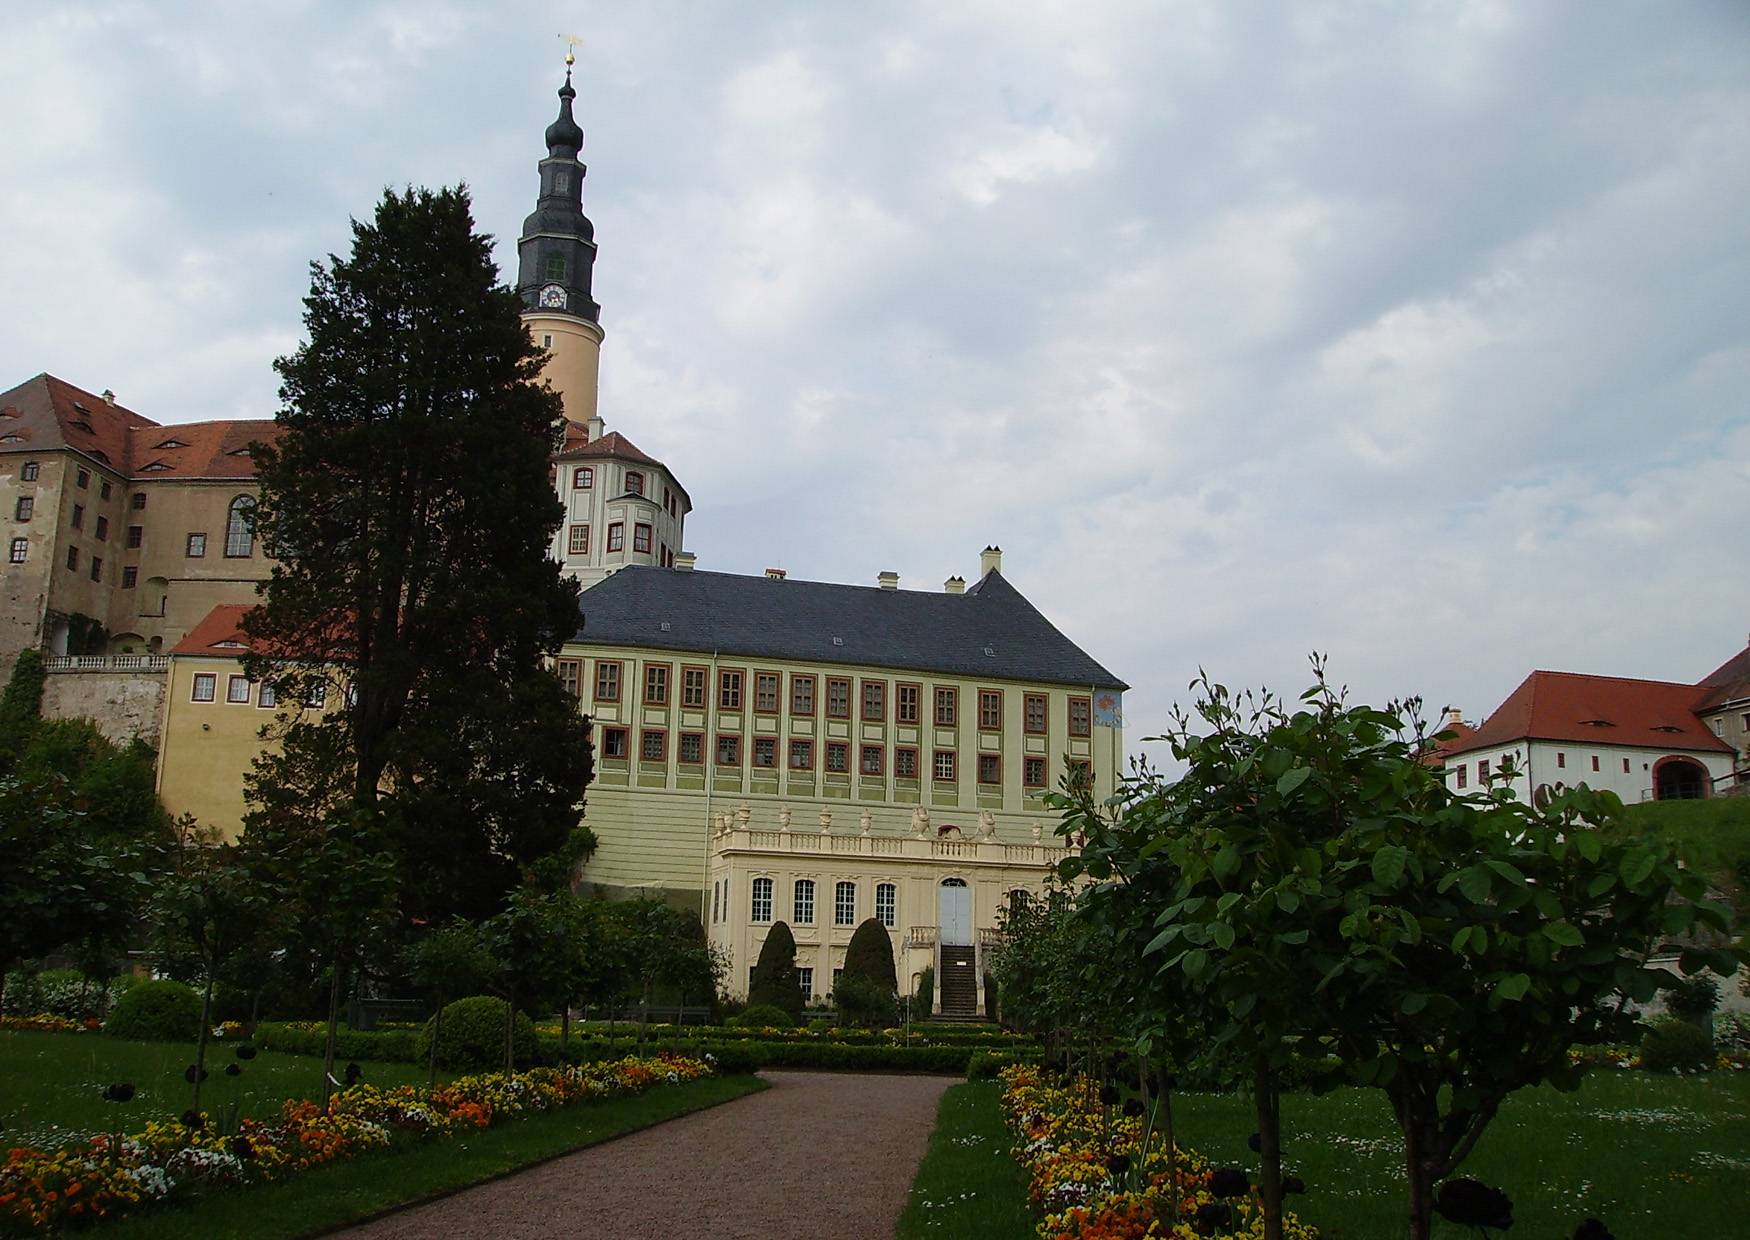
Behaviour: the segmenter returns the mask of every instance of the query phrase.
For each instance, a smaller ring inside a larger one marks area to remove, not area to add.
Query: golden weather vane
[[[580,36],[561,34],[557,36],[567,44],[567,50],[565,56],[565,63],[568,68],[575,64],[575,48],[584,41]]]

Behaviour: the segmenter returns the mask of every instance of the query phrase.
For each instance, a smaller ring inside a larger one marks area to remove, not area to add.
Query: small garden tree
[[[795,962],[796,949],[794,938],[787,923],[781,921],[774,924],[766,936],[752,971],[748,996],[748,1007],[768,1005],[781,1009],[794,1020],[800,1017],[804,1004]]]
[[[848,945],[843,968],[834,988],[834,1001],[842,1021],[866,1027],[879,1028],[892,1023],[897,1003],[897,983],[892,942],[887,930],[877,919],[864,920],[856,929]]]
[[[529,887],[515,892],[504,910],[481,924],[479,931],[481,948],[490,965],[487,984],[506,1001],[504,1040],[505,1072],[515,1072],[515,1025],[519,1004],[557,1002],[565,990],[572,961],[571,915],[566,896],[542,893]]]
[[[407,949],[404,961],[411,984],[433,1001],[434,1009],[427,1083],[435,1084],[444,1007],[453,1000],[475,993],[490,970],[492,962],[484,950],[478,929],[464,922],[456,921],[444,927],[427,932]]]

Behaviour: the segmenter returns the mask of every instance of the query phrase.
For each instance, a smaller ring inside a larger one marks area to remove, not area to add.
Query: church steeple
[[[572,315],[594,323],[599,321],[599,307],[590,293],[595,253],[593,226],[582,210],[582,185],[587,169],[578,157],[583,144],[583,132],[573,116],[572,107],[576,94],[572,85],[569,53],[565,82],[559,90],[560,108],[558,118],[544,131],[548,154],[540,163],[540,191],[535,211],[526,218],[518,245],[519,258],[518,291],[529,312]]]

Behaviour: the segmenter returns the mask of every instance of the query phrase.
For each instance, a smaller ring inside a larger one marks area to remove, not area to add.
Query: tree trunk
[[[211,968],[209,969],[203,996],[200,1023],[197,1038],[197,1048],[193,1089],[192,1109],[198,1112],[200,1108],[201,1078],[204,1070],[205,1052],[209,1034],[212,1000],[214,985]]]
[[[331,977],[327,1026],[324,1050],[323,1075],[323,1101],[324,1111],[328,1111],[333,1091],[333,1075],[341,982],[339,961],[331,961]]]
[[[1420,1138],[1419,1125],[1406,1107],[1400,1110],[1400,1124],[1405,1142],[1406,1172],[1409,1190],[1409,1235],[1412,1240],[1430,1240],[1432,1224],[1433,1192]]]
[[[505,1071],[507,1075],[514,1074],[515,1069],[514,1056],[514,1035],[516,1008],[514,996],[514,990],[506,998],[507,1006],[505,1032]]]
[[[641,1051],[645,1041],[648,1023],[651,989],[650,984],[647,980],[643,988],[641,996],[641,1006],[637,1044]]]
[[[438,1049],[441,1032],[443,1005],[441,996],[433,1019],[428,1068],[428,1087],[435,1087],[435,1081],[438,1063]]]
[[[565,998],[562,1002],[562,1052],[568,1051],[569,1047],[570,1017],[570,998]]]
[[[1255,1067],[1256,1107],[1259,1125],[1261,1166],[1259,1186],[1264,1216],[1264,1240],[1282,1240],[1282,1211],[1280,1137],[1280,1094],[1276,1075],[1263,1056],[1258,1056]]]

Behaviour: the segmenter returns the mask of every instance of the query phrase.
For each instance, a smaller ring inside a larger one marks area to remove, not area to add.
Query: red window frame
[[[884,746],[877,744],[861,744],[859,754],[858,773],[865,776],[880,777],[885,775],[885,753]]]
[[[583,663],[582,659],[568,659],[563,658],[555,660],[555,672],[566,692],[575,698],[581,697]]]
[[[812,771],[814,767],[814,744],[811,738],[791,738],[787,754],[787,769]],[[804,760],[798,762],[798,755]]]
[[[956,686],[936,686],[932,695],[934,727],[957,727],[958,709],[958,691]]]
[[[1027,788],[1044,788],[1047,784],[1047,763],[1045,757],[1024,757],[1023,764],[1023,786]]]
[[[1003,692],[999,689],[990,689],[980,688],[978,692],[979,729],[987,731],[1001,731],[1003,719]]]
[[[750,765],[758,769],[777,769],[777,737],[756,735],[752,739],[750,750]],[[766,752],[762,761],[762,747]]]
[[[728,733],[718,733],[714,750],[715,766],[739,768],[741,764],[740,743],[741,738],[738,734]],[[728,746],[733,756],[728,761],[724,760],[724,745]]]
[[[730,668],[719,669],[718,684],[719,710],[740,713],[743,708],[745,681],[744,669]]]
[[[779,672],[766,670],[755,670],[754,675],[754,712],[762,714],[777,714],[782,688],[782,678]],[[769,706],[761,704],[766,698],[769,685]]]
[[[677,761],[678,765],[700,766],[704,764],[703,752],[704,738],[704,733],[697,731],[684,731],[679,734],[679,739],[677,747]],[[695,757],[689,758],[687,754],[687,743],[690,740],[696,741],[697,753]]]
[[[1087,737],[1091,735],[1091,698],[1084,696],[1071,696],[1068,700],[1068,735],[1075,737]]]
[[[826,680],[826,717],[830,719],[849,719],[851,715],[851,679],[847,677],[838,677],[828,676]],[[843,693],[842,706],[835,700],[835,691]]]
[[[602,732],[602,742],[601,755],[606,760],[630,761],[629,729],[622,726],[604,726]],[[620,753],[616,754],[611,751],[610,737],[618,737]]]
[[[610,553],[624,551],[624,522],[613,522],[608,525],[607,540],[605,550]]]
[[[573,489],[593,489],[593,466],[580,466],[575,469],[573,476]]]
[[[590,528],[587,523],[571,524],[568,535],[568,554],[579,555],[589,554],[589,538]]]
[[[666,747],[667,731],[662,728],[643,728],[641,732],[639,758],[640,762],[666,763],[667,753]],[[654,757],[649,752],[650,742],[653,738],[656,742]]]
[[[681,665],[681,697],[680,704],[683,709],[705,709],[707,702],[709,668],[702,665]],[[693,673],[697,673],[697,684],[692,683]],[[692,699],[696,692],[697,700]]]
[[[849,743],[845,741],[829,741],[825,742],[823,760],[823,768],[826,773],[850,775]],[[838,760],[836,766],[835,756]]]
[[[799,717],[813,717],[818,709],[818,681],[816,676],[811,674],[792,674],[790,680],[790,714]],[[805,709],[798,705],[798,690],[803,684],[807,684],[807,705]]]
[[[668,704],[671,667],[666,663],[646,663],[645,668],[643,695],[643,704],[653,706],[664,706]]]
[[[624,490],[628,493],[644,496],[644,476],[641,471],[627,470],[624,475]]]
[[[595,671],[593,700],[597,702],[621,702],[624,690],[624,669],[622,661],[597,659]],[[604,691],[603,671],[609,668],[613,669],[611,693]]]
[[[651,524],[639,522],[634,524],[634,531],[633,548],[634,552],[648,554],[651,550],[653,533]]]
[[[918,779],[918,764],[919,752],[916,746],[894,746],[894,766],[895,778]],[[902,757],[909,757],[911,769],[909,774],[901,769],[904,764]]]
[[[1046,735],[1049,730],[1049,697],[1045,694],[1029,693],[1024,695],[1023,720],[1025,733],[1031,735]]]
[[[860,691],[860,718],[866,722],[884,722],[886,717],[886,682],[882,680],[862,680]],[[871,702],[871,691],[873,691],[873,702]]]
[[[984,786],[1000,786],[1002,782],[1001,773],[1001,755],[979,753],[977,763],[977,782]]]

